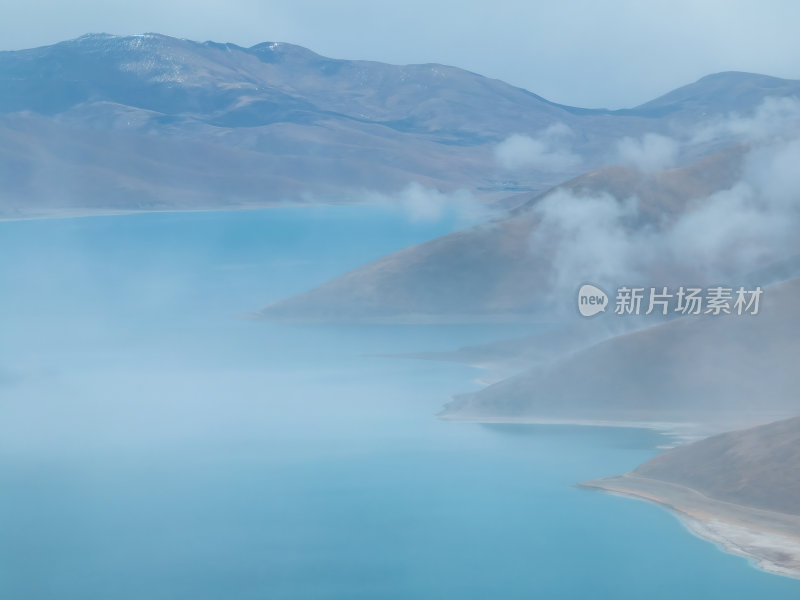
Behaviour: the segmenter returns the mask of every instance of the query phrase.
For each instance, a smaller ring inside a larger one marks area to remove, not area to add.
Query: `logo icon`
[[[605,311],[608,305],[608,296],[603,290],[591,284],[583,284],[578,291],[578,308],[581,315],[585,317],[590,317]]]

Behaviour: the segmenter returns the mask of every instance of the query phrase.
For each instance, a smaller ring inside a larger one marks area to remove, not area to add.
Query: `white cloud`
[[[538,221],[530,240],[532,253],[545,258],[551,265],[551,285],[558,291],[567,291],[585,281],[592,281],[603,284],[621,273],[628,273],[635,269],[638,256],[633,247],[639,245],[636,235],[626,231],[625,221],[636,214],[636,203],[633,198],[621,202],[608,194],[578,196],[567,190],[557,190],[543,199],[534,207],[533,212]]]
[[[800,139],[795,138],[780,143],[761,146],[756,146],[751,152],[745,168],[745,179],[762,191],[771,204],[786,207],[796,207],[800,201]]]
[[[455,216],[459,224],[466,225],[483,221],[491,215],[491,209],[479,201],[468,190],[458,190],[451,192],[443,192],[434,188],[427,187],[417,182],[412,182],[402,189],[394,193],[379,193],[371,192],[367,194],[366,202],[379,204],[400,209],[408,220],[415,222],[434,222],[449,216]]]
[[[589,281],[603,285],[671,285],[707,282],[743,284],[742,278],[773,262],[783,260],[800,252],[800,178],[800,140],[795,139],[754,147],[746,157],[741,178],[731,188],[692,201],[686,211],[671,220],[654,221],[641,214],[635,198],[615,198],[607,194],[577,194],[567,190],[556,190],[533,208],[533,215],[538,222],[530,238],[531,252],[544,258],[549,266],[549,280],[554,296],[562,299],[583,282]]]
[[[571,151],[570,142],[573,133],[569,127],[559,121],[542,131],[535,138],[521,134],[513,134],[498,144],[495,148],[495,160],[500,167],[509,171],[517,171],[527,169],[558,172],[568,171],[577,168],[581,161],[580,157]]]
[[[626,137],[619,141],[616,148],[617,155],[616,162],[633,166],[643,171],[650,171],[664,169],[674,166],[679,153],[680,147],[679,143],[673,139],[665,136],[653,133],[648,133],[637,139]]]
[[[743,115],[732,113],[713,121],[700,129],[691,136],[691,142],[696,143],[706,142],[725,137],[733,137],[745,142],[754,142],[775,137],[791,137],[797,135],[800,130],[800,100],[793,97],[767,97],[754,111],[752,115]]]

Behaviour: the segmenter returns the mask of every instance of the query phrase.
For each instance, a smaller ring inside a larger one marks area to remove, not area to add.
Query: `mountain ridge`
[[[794,279],[765,288],[760,314],[753,316],[727,315],[721,318],[707,316],[683,317],[613,337],[582,349],[551,364],[535,367],[485,388],[477,393],[458,396],[444,408],[441,416],[448,419],[542,419],[568,422],[572,420],[696,424],[721,430],[763,423],[797,415],[800,406],[793,392],[799,382],[792,360],[800,348],[800,341],[793,326],[797,321],[794,301],[800,288],[800,279]]]
[[[619,111],[564,106],[518,87],[458,68],[434,63],[406,65],[327,58],[299,45],[268,41],[245,48],[231,43],[197,42],[153,33],[130,36],[92,34],[40,48],[0,51],[0,131],[5,137],[0,173],[8,173],[0,202],[0,218],[150,209],[156,207],[178,210],[267,206],[284,201],[369,201],[370,194],[397,194],[412,182],[442,193],[466,190],[480,201],[495,201],[523,188],[538,194],[565,180],[610,162],[609,150],[621,139],[651,133],[669,134],[671,117],[654,117],[636,108]],[[532,137],[580,159],[556,167],[543,163],[510,170],[497,162],[495,151],[498,143],[515,134]],[[701,146],[679,160],[691,161],[718,148]],[[232,176],[215,164],[249,163]],[[555,127],[563,137],[555,141],[546,138],[549,127]],[[692,110],[680,112],[684,122],[700,118]],[[794,93],[791,81],[775,89],[782,94]],[[118,160],[112,165],[106,156],[109,147]],[[158,149],[167,142],[172,148],[169,156]],[[187,167],[194,177],[183,177]]]
[[[599,194],[611,195],[620,203],[633,196],[638,196],[637,216],[627,224],[634,229],[663,226],[688,209],[699,204],[711,193],[728,188],[738,180],[747,148],[738,146],[680,168],[647,173],[632,167],[604,167],[569,180],[541,195],[531,193],[505,218],[500,218],[395,253],[340,276],[300,295],[274,303],[263,309],[261,314],[269,318],[355,320],[410,317],[449,318],[528,321],[544,312],[555,300],[547,283],[553,274],[549,257],[536,255],[531,248],[531,238],[543,218],[534,210],[546,198],[562,192],[589,198]]]

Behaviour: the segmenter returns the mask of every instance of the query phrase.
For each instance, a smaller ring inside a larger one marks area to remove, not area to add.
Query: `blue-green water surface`
[[[453,393],[477,390],[482,373],[460,365],[374,357],[384,353],[445,349],[526,333],[521,326],[357,326],[263,323],[241,318],[267,303],[302,291],[382,255],[454,230],[455,219],[412,223],[390,209],[370,207],[289,207],[263,211],[142,215],[0,223],[0,596],[3,600],[558,599],[798,599],[800,583],[761,572],[687,533],[672,515],[650,504],[572,488],[581,480],[627,471],[655,454],[664,440],[653,432],[605,428],[458,424],[437,420],[434,415]]]

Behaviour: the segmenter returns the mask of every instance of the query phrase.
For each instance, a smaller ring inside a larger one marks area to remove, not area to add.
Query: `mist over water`
[[[454,348],[527,333],[519,326],[329,326],[257,322],[243,318],[268,302],[300,292],[387,253],[451,231],[461,219],[445,210],[437,219],[407,219],[385,206],[288,208],[248,212],[163,214],[0,223],[0,582],[0,597],[9,599],[258,598],[666,598],[798,597],[800,583],[766,575],[686,534],[665,511],[569,487],[577,481],[626,471],[654,455],[663,437],[633,430],[451,424],[433,417],[452,393],[476,390],[479,371],[456,365],[375,357],[370,355]]]

